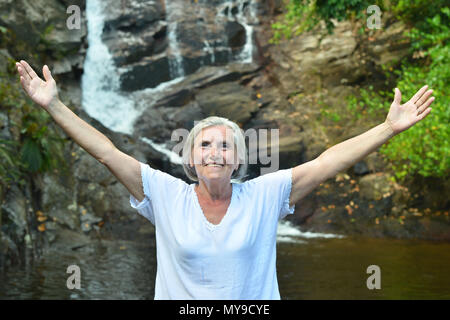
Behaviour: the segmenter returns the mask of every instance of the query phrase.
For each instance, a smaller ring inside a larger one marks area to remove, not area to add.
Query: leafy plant
[[[427,118],[383,145],[380,151],[389,161],[397,179],[402,180],[408,176],[420,175],[426,177],[447,177],[450,171],[449,146],[450,100],[448,95],[450,79],[450,55],[448,42],[450,33],[450,9],[444,0],[434,1],[432,6],[427,0],[401,0],[394,2],[379,0],[375,1],[355,0],[286,0],[286,11],[281,20],[271,26],[274,31],[273,42],[277,42],[282,38],[289,38],[310,29],[320,21],[324,21],[330,33],[333,28],[332,19],[339,21],[366,18],[365,9],[371,4],[377,4],[383,12],[389,11],[398,20],[402,21],[411,27],[411,31],[405,34],[411,39],[411,59],[405,59],[397,70],[388,65],[384,66],[387,91],[383,89],[374,90],[372,85],[360,90],[358,96],[348,96],[348,109],[355,119],[375,119],[384,120],[388,112],[393,99],[392,84],[401,89],[403,100],[411,98],[419,88],[426,84],[434,90],[433,94],[436,98],[432,105],[432,111]],[[333,120],[338,121],[326,108],[321,108],[321,115]]]
[[[360,19],[366,16],[365,10],[369,5],[373,4],[373,1],[363,0],[286,0],[286,10],[284,16],[278,21],[272,24],[272,28],[274,32],[270,43],[276,43],[283,38],[288,39],[305,31],[309,31],[321,21],[325,22],[326,27],[329,33],[332,33],[334,28],[333,19],[339,21],[347,19]]]
[[[0,139],[0,170],[1,184],[4,185],[14,182],[24,185],[27,177],[30,173],[44,172],[61,166],[65,167],[62,157],[64,144],[64,139],[60,138],[56,132],[48,127],[52,123],[49,115],[43,110],[32,104],[22,96],[20,86],[17,81],[11,80],[8,75],[2,74],[2,79],[0,82],[0,111],[8,113],[10,131],[15,132],[13,140]]]
[[[292,37],[300,34],[304,31],[312,29],[319,21],[315,14],[315,2],[311,1],[305,5],[300,5],[299,0],[289,1],[286,5],[286,13],[281,20],[272,24],[271,26],[273,30],[273,35],[270,41],[272,43],[277,43],[284,38],[288,39]]]
[[[448,125],[450,121],[450,99],[448,95],[450,79],[450,54],[448,42],[450,35],[448,24],[442,22],[450,17],[450,8],[441,8],[441,14],[426,19],[427,23],[426,31],[414,27],[408,34],[411,38],[413,51],[420,51],[423,58],[416,62],[404,62],[399,70],[395,70],[391,73],[386,73],[387,77],[396,78],[397,86],[402,92],[403,101],[413,96],[418,89],[426,83],[433,89],[433,94],[436,98],[432,105],[432,111],[425,120],[418,123],[411,128],[397,136],[382,147],[379,151],[389,159],[397,179],[403,180],[406,176],[419,175],[426,177],[447,177],[450,170],[450,161],[449,157],[450,149],[450,129]],[[348,97],[348,108],[357,119],[361,118],[362,109],[370,116],[380,117],[386,115],[393,97],[393,93],[382,91],[374,92],[370,86],[369,89],[361,89],[359,97]]]
[[[427,32],[414,27],[410,34],[413,41],[413,48],[417,50],[423,50],[424,60],[428,63],[423,66],[419,64],[404,64],[403,68],[395,73],[399,76],[398,87],[402,87],[407,97],[412,95],[423,84],[427,84],[434,90],[433,94],[436,98],[432,105],[432,112],[426,119],[397,137],[382,150],[390,159],[398,160],[393,164],[397,177],[402,178],[407,175],[417,173],[425,177],[432,176],[441,177],[448,176],[450,169],[450,161],[449,157],[450,149],[450,129],[448,125],[450,121],[450,99],[448,95],[450,79],[450,48],[448,43],[450,36],[450,29],[446,23],[442,24],[442,20],[450,18],[450,8],[441,8],[441,14],[427,19]]]

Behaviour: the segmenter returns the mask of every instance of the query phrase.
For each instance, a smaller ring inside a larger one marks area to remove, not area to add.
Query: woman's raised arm
[[[116,177],[129,191],[136,199],[141,200],[144,198],[142,188],[140,168],[139,162],[135,159],[119,151],[109,139],[103,134],[80,118],[59,100],[56,83],[52,76],[48,66],[43,66],[43,73],[45,81],[40,78],[26,61],[22,60],[16,63],[16,67],[20,75],[20,81],[24,90],[34,102],[38,104],[49,113],[57,124],[81,147],[96,159],[107,167]]]
[[[408,101],[405,104],[401,104],[401,92],[397,87],[395,90],[395,96],[387,116],[386,120],[382,123],[359,135],[333,146],[325,151],[317,158],[309,162],[297,166],[292,169],[292,186],[290,198],[290,205],[294,204],[310,192],[321,183],[342,171],[347,169],[367,156],[396,135],[406,130],[425,118],[431,111],[430,105],[434,101],[434,97],[430,97],[432,90],[427,90],[428,86],[424,86]]]

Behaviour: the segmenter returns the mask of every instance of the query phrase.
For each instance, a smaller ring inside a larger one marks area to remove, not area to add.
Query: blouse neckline
[[[214,230],[221,226],[230,214],[231,208],[234,203],[235,193],[235,183],[231,182],[232,188],[232,192],[231,199],[225,214],[222,218],[220,222],[218,224],[214,224],[209,221],[204,213],[199,201],[198,196],[195,190],[196,183],[191,184],[191,188],[194,195],[194,201],[196,204],[197,208],[201,215],[204,222],[209,230],[213,231]]]

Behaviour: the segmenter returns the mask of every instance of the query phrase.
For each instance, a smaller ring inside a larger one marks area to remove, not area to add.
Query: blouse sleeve
[[[277,185],[279,189],[279,193],[280,197],[279,201],[280,207],[279,215],[278,219],[281,220],[289,214],[293,214],[295,210],[295,205],[289,206],[291,190],[292,186],[292,169],[283,169],[285,170],[280,170],[274,173],[277,177]]]
[[[139,213],[150,221],[155,225],[155,218],[157,218],[158,212],[155,212],[157,207],[157,202],[166,201],[165,197],[171,194],[177,190],[183,182],[179,179],[159,170],[153,169],[147,164],[140,162],[141,170],[141,178],[145,198],[140,202],[132,195],[130,193],[130,204],[132,208],[136,209]]]
[[[295,205],[289,206],[290,195],[292,186],[292,168],[288,169],[285,169],[270,173],[260,176],[254,180],[257,186],[257,193],[264,194],[266,199],[275,206],[276,213],[278,214],[278,220],[281,220],[289,214],[293,214],[295,210]]]

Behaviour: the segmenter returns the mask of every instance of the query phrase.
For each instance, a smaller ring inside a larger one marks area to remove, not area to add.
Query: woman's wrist
[[[49,104],[47,106],[43,106],[46,111],[51,114],[59,108],[62,103],[59,99],[60,98],[56,97],[55,98],[51,100]]]
[[[394,130],[392,124],[389,120],[390,119],[386,119],[384,123],[383,124],[388,132],[391,139],[393,137],[397,134]]]

